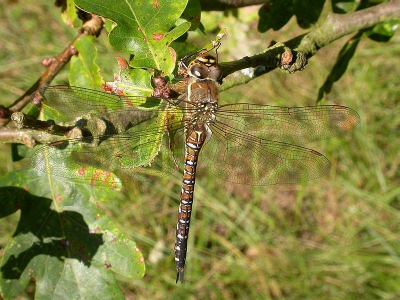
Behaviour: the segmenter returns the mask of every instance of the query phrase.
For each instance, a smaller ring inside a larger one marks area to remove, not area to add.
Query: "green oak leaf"
[[[117,24],[112,30],[109,35],[109,40],[111,45],[120,50],[134,54],[134,60],[130,62],[132,67],[136,67],[151,68],[163,71],[166,74],[171,74],[175,67],[176,55],[173,49],[169,47],[172,42],[186,32],[190,27],[190,22],[183,22],[176,26],[177,21],[183,12],[187,4],[188,0],[154,0],[150,1],[136,0],[128,0],[124,1],[120,0],[112,1],[90,0],[76,0],[75,3],[82,9],[100,15],[113,21]]]
[[[97,50],[93,43],[95,38],[92,36],[85,36],[75,41],[74,45],[79,53],[71,58],[69,76],[69,81],[70,85],[80,86],[90,88],[97,88],[101,85],[103,80],[100,74],[100,68],[95,62],[97,54]]]
[[[78,27],[82,26],[82,22],[78,17],[77,11],[75,5],[74,0],[68,0],[60,2],[62,11],[61,16],[63,21],[69,26],[77,28]]]
[[[13,299],[22,293],[31,279],[36,283],[35,298],[39,299],[51,297],[55,299],[74,299],[82,298],[93,299],[123,299],[123,295],[114,276],[114,273],[131,278],[142,278],[145,270],[143,258],[134,241],[125,236],[115,224],[96,206],[95,202],[113,199],[118,196],[118,190],[106,189],[85,185],[78,185],[67,179],[62,180],[49,174],[42,174],[35,170],[22,169],[8,174],[0,180],[1,207],[0,216],[3,218],[20,210],[20,218],[14,233],[9,240],[2,256],[0,271],[0,284],[3,296],[7,299]]]
[[[332,9],[334,13],[343,14],[355,11],[357,7],[358,3],[358,1],[352,0],[333,0],[331,1]]]
[[[146,70],[142,69],[134,68],[128,68],[126,69],[120,69],[119,73],[112,84],[117,90],[123,91],[124,96],[125,95],[139,96],[150,97],[154,90],[151,84],[152,74]]]
[[[369,30],[365,31],[370,39],[379,42],[388,42],[396,32],[400,22],[396,21],[388,21],[390,22],[386,22],[375,25],[374,27]]]

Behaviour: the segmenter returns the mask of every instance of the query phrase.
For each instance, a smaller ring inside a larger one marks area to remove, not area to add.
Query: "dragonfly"
[[[106,182],[111,172],[127,180],[139,174],[167,174],[178,167],[183,173],[175,241],[176,282],[184,280],[187,249],[197,167],[203,165],[220,180],[251,185],[292,184],[304,182],[326,175],[330,167],[328,159],[319,152],[301,146],[308,143],[348,133],[360,122],[359,115],[353,109],[340,105],[327,105],[304,107],[282,107],[244,103],[220,105],[218,87],[224,74],[218,64],[218,57],[210,55],[208,50],[183,58],[179,64],[181,74],[186,74],[185,91],[177,98],[160,98],[115,94],[76,87],[59,86],[49,87],[45,93],[46,102],[56,116],[62,115],[67,119],[74,119],[75,124],[80,124],[77,136],[62,139],[40,147],[31,157],[31,163],[36,169],[59,176],[88,181],[92,184],[97,181]],[[193,56],[193,60],[186,66],[186,60]]]

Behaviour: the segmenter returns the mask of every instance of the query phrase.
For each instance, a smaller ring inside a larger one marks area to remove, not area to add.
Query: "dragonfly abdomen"
[[[184,170],[182,184],[177,226],[176,230],[175,251],[175,259],[177,274],[176,283],[179,279],[182,283],[184,280],[184,269],[186,258],[187,244],[193,200],[193,196],[195,183],[196,167],[200,150],[207,138],[206,124],[199,122],[190,130],[188,132],[185,142],[185,153]]]

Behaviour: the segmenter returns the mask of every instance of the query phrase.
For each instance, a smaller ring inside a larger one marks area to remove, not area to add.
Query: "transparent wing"
[[[75,87],[50,87],[45,94],[48,103],[57,115],[62,113],[67,118],[77,117],[90,112],[96,123],[98,118],[112,126],[111,130],[92,130],[94,143],[74,145],[75,140],[64,140],[50,144],[38,149],[32,157],[32,164],[38,169],[64,177],[88,180],[102,180],[98,174],[100,169],[123,175],[145,172],[158,173],[157,169],[170,170],[183,162],[183,132],[182,111],[178,114],[175,107],[169,107],[168,102],[161,99],[141,97],[123,96]],[[328,171],[329,163],[325,157],[316,151],[292,145],[291,143],[299,145],[327,138],[347,132],[359,123],[359,116],[354,110],[338,105],[311,107],[288,108],[248,104],[234,104],[220,107],[212,128],[213,134],[211,140],[202,148],[200,161],[207,165],[210,170],[220,178],[233,182],[260,185],[280,183],[294,183],[309,180],[323,175]],[[190,114],[193,108],[189,107],[186,112]],[[57,148],[64,148],[63,153]]]
[[[55,175],[60,177],[81,180],[90,183],[97,180],[101,181],[105,179],[98,173],[102,171],[110,172],[116,175],[123,181],[127,181],[142,175],[165,176],[178,168],[177,160],[171,150],[166,136],[162,137],[157,137],[155,132],[146,131],[142,134],[131,134],[127,133],[115,135],[109,137],[99,145],[94,145],[79,143],[74,144],[74,140],[62,140],[39,147],[31,156],[31,165],[37,170]]]
[[[247,134],[221,123],[218,122],[212,126],[213,134],[209,142],[204,145],[199,158],[200,163],[206,165],[207,169],[217,176],[217,178],[236,183],[255,185],[266,185],[282,183],[297,183],[317,178],[327,174],[329,167],[329,161],[321,154],[313,150],[280,142],[265,140]]]
[[[264,185],[282,183],[296,183],[310,180],[325,175],[329,169],[329,161],[321,154],[313,150],[293,145],[294,144],[300,145],[338,135],[349,131],[359,123],[359,115],[353,110],[343,106],[335,105],[312,107],[298,107],[290,108],[248,104],[234,104],[220,107],[211,129],[213,133],[210,141],[202,148],[200,162],[206,165],[209,170],[220,178],[232,182],[256,185]]]
[[[263,139],[277,141],[299,145],[328,138],[348,132],[360,122],[359,115],[353,109],[338,105],[331,105],[311,107],[280,107],[263,105],[245,104],[234,104],[232,105],[225,105],[220,107],[217,116],[217,121],[222,123],[229,127]]]
[[[128,154],[124,148],[125,154],[115,153],[111,156],[106,146],[110,143],[121,143],[126,148],[129,143],[121,139],[128,137],[125,135],[121,136],[114,136],[107,142],[95,147],[68,144],[71,140],[60,141],[58,144],[54,143],[42,146],[35,151],[31,157],[31,165],[36,169],[43,172],[50,173],[61,178],[75,179],[92,185],[95,181],[107,181],[111,173],[117,175],[121,181],[128,181],[132,178],[137,178],[143,175],[160,176],[164,176],[172,172],[176,167],[174,158],[169,150],[165,146],[165,144],[160,144],[151,162],[153,166],[150,168],[148,164],[142,163],[134,164],[137,162],[148,160],[148,154],[144,154],[142,150],[145,146],[153,147],[157,141],[150,141],[146,144],[142,144],[139,148],[131,147]],[[143,154],[143,157],[135,157],[134,153]]]
[[[152,111],[151,117],[133,126],[123,133],[84,137],[84,142],[80,139],[65,139],[42,146],[35,151],[31,157],[31,165],[38,170],[66,178],[71,178],[91,182],[98,180],[104,180],[103,176],[99,176],[100,169],[114,173],[124,181],[141,174],[162,176],[171,172],[176,168],[182,158],[176,157],[170,144],[170,140],[165,122],[170,119],[173,110],[162,110]],[[178,135],[182,135],[182,124],[178,121],[167,126]]]
[[[44,109],[48,118],[60,121],[70,121],[78,117],[89,114],[96,116],[102,116],[107,113],[117,111],[130,110],[138,108],[144,109],[147,108],[154,108],[160,105],[162,100],[157,98],[138,96],[129,96],[121,95],[77,87],[61,86],[52,86],[47,88],[44,94]]]

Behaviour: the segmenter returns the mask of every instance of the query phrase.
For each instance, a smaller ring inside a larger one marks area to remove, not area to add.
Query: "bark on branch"
[[[384,3],[362,10],[347,14],[329,14],[324,24],[318,27],[313,31],[307,34],[302,38],[300,43],[296,46],[296,50],[305,53],[309,57],[313,56],[319,49],[330,44],[334,41],[348,34],[374,26],[380,23],[394,20],[399,21],[400,19],[400,1],[395,1]]]
[[[303,69],[306,63],[302,59],[312,57],[318,50],[330,44],[336,40],[348,34],[369,28],[380,23],[388,21],[400,21],[400,1],[396,0],[391,2],[384,3],[352,13],[342,15],[336,14],[330,14],[322,25],[307,34],[299,36],[283,43],[278,43],[281,47],[277,53],[276,44],[268,48],[262,53],[249,57],[245,57],[239,60],[231,62],[220,63],[225,76],[234,73],[224,80],[224,84],[220,90],[225,90],[236,85],[246,83],[261,75],[269,72],[278,67],[293,72]],[[286,51],[292,51],[293,59],[290,63],[282,64],[281,59],[281,55]],[[258,66],[255,70],[249,69]],[[240,70],[245,70],[242,72],[235,72]]]
[[[8,126],[0,128],[0,141],[7,143],[18,143],[25,144],[29,148],[33,148],[37,143],[46,143],[58,140],[60,140],[60,136],[58,136],[41,131],[29,129],[19,129],[15,127]]]

